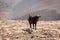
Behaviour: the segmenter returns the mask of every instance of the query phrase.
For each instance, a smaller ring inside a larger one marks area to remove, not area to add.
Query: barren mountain
[[[42,14],[42,16],[45,16],[43,18],[47,16],[45,15],[48,15],[49,17],[50,19],[51,17],[50,16],[52,15],[54,14],[49,15],[50,14],[50,12],[51,14],[50,9],[55,10],[59,11],[57,12],[60,13],[60,0],[0,0],[0,19],[14,19],[18,17],[18,18],[23,16],[27,14],[32,12],[35,13],[34,11],[36,11],[37,14],[37,12]],[[45,12],[41,10],[46,10],[44,9],[49,10],[49,13],[48,11],[49,14],[45,14],[46,13],[47,13],[47,11],[45,11]],[[43,13],[39,12],[37,11],[41,11],[45,13]],[[53,20],[54,19],[56,18],[52,18]],[[54,16],[54,17],[55,17],[56,16]],[[58,18],[59,18],[59,17],[58,16]],[[46,19],[47,21],[47,18]]]
[[[30,28],[28,23],[27,20],[0,20],[0,40],[60,40],[60,21],[39,21],[37,24],[37,30],[31,29]]]
[[[16,18],[18,19],[22,19],[27,20],[29,16],[30,13],[31,16],[40,15],[41,16],[40,20],[60,20],[60,11],[56,9],[60,9],[58,7],[54,7],[52,8],[51,8],[40,10],[32,12],[31,11],[28,15],[28,13],[21,17],[22,18]]]

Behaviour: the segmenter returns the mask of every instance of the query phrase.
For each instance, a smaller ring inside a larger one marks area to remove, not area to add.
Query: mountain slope
[[[58,9],[57,11],[58,7],[57,8],[55,7],[56,8],[51,8],[40,10],[33,12],[29,13],[28,15],[28,13],[20,18],[25,20],[28,19],[29,15],[30,14],[31,16],[40,15],[41,15],[40,21],[41,20],[60,20],[60,13]]]

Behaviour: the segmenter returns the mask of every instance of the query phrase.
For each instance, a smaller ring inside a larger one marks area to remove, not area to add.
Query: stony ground
[[[27,21],[28,20],[0,20],[0,40],[60,40],[60,21],[39,21],[37,24],[37,30],[31,29],[30,30],[29,25]]]

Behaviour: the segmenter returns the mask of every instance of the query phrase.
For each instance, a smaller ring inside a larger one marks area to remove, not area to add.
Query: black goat
[[[42,16],[35,16],[33,17],[29,15],[28,21],[31,29],[33,24],[33,29],[37,30],[36,29],[36,27],[37,21],[40,19],[38,18]]]

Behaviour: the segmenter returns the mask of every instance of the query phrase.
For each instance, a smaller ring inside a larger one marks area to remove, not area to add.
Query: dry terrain
[[[27,21],[28,20],[0,20],[0,40],[60,40],[60,21],[39,21],[37,24],[37,30],[31,29],[30,30],[29,25]]]

